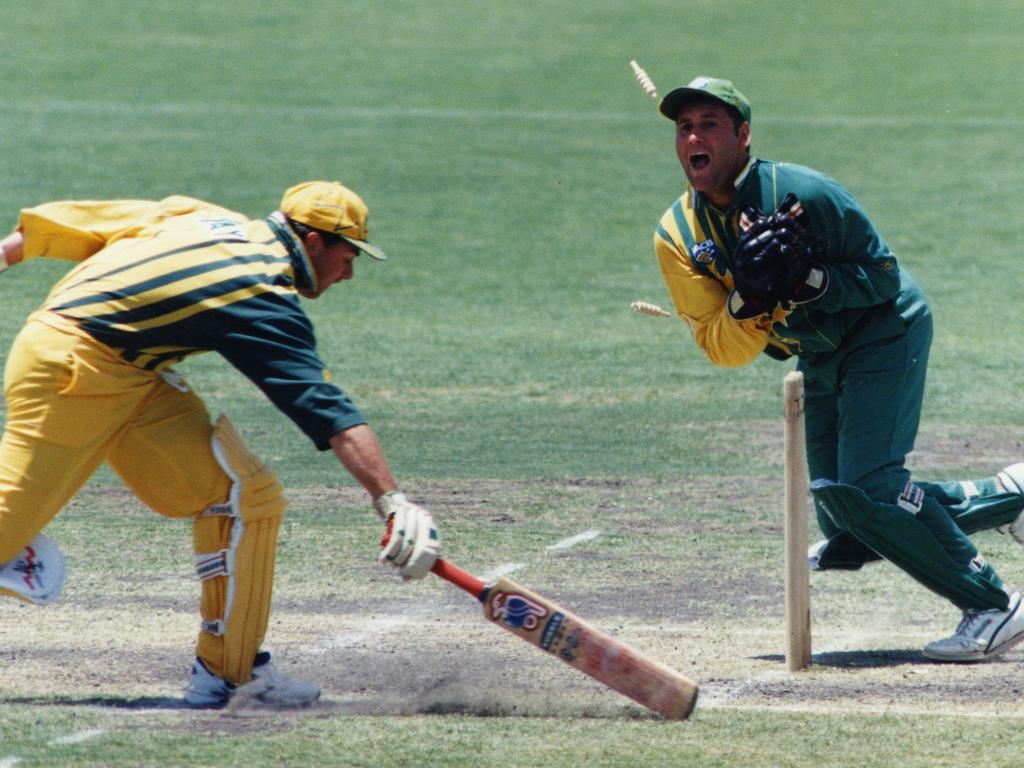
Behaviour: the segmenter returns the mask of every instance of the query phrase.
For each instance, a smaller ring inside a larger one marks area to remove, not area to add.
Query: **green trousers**
[[[885,557],[928,587],[963,608],[1004,610],[1008,602],[1004,592],[991,587],[1003,585],[989,565],[979,574],[977,549],[953,517],[970,509],[942,503],[938,491],[947,491],[945,501],[956,501],[948,484],[930,486],[936,495],[925,494],[923,508],[905,510],[898,506],[911,477],[905,458],[913,448],[919,425],[932,332],[932,317],[922,294],[915,301],[905,302],[902,316],[905,333],[858,343],[858,328],[853,328],[842,347],[831,353],[802,356],[798,367],[805,375],[806,438],[810,480],[826,479],[858,488],[879,507],[879,516],[857,516],[855,524],[829,516],[816,498],[815,502],[819,526],[829,540],[845,532],[853,536],[866,559],[878,559],[867,543],[886,539]],[[929,574],[930,555],[938,545],[951,561]],[[904,527],[895,523],[893,507],[898,515],[914,516],[920,525]],[[999,520],[1016,517],[1009,506]],[[873,335],[865,327],[863,336]]]

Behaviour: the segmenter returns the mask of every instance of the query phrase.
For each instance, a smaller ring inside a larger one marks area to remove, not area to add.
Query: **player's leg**
[[[983,530],[996,529],[1003,533],[1010,533],[1019,543],[1024,544],[1024,463],[1016,463],[1005,468],[994,476],[971,480],[935,483],[917,482],[923,491],[934,498],[945,507],[963,531],[968,534]]]
[[[196,569],[201,581],[201,627],[191,681],[185,699],[194,706],[218,706],[224,704],[234,687],[258,676],[263,681],[275,676],[275,690],[265,692],[264,699],[279,704],[305,704],[319,696],[317,687],[287,679],[275,670],[267,653],[260,651],[269,618],[277,532],[285,504],[281,487],[273,472],[248,451],[226,418],[213,427],[204,404],[194,393],[161,386],[111,452],[110,464],[143,501],[162,514],[172,517],[192,517]]]
[[[17,336],[6,361],[4,379],[7,413],[5,430],[0,443],[0,571],[34,577],[16,580],[0,592],[39,604],[56,600],[63,578],[63,558],[57,546],[40,533],[101,463],[118,430],[152,384],[152,375],[134,369],[106,350],[79,336],[63,332],[31,319]]]
[[[857,487],[818,480],[812,483],[812,493],[834,519],[923,585],[952,601],[963,609],[963,618],[952,636],[927,644],[923,654],[933,660],[958,662],[983,660],[997,655],[1024,640],[1024,605],[1018,592],[1008,594],[997,574],[982,558],[976,557],[965,570],[932,533],[929,522],[936,519],[949,520],[948,516],[938,503],[920,493],[922,507],[916,516],[901,506],[874,502]]]
[[[835,355],[833,359],[819,361],[817,365],[800,365],[805,378],[805,432],[809,478],[832,478],[838,476],[839,426],[839,366],[842,358]],[[865,563],[880,560],[879,556],[850,533],[835,524],[818,501],[814,499],[818,526],[826,538],[811,545],[808,552],[809,567],[813,570],[859,570]]]
[[[925,548],[936,542],[963,570],[965,577],[978,552],[970,540],[930,497],[916,498],[922,494],[910,482],[910,473],[905,464],[905,457],[913,448],[919,424],[931,334],[930,319],[926,314],[912,324],[906,334],[866,344],[848,354],[844,360],[839,430],[840,440],[837,477],[827,479],[858,488],[873,502],[904,508],[923,525],[934,541],[925,542],[919,537],[900,542],[898,548],[912,549],[915,541]],[[868,543],[847,521],[842,527]],[[994,607],[989,604],[962,607]]]
[[[819,485],[814,497],[827,508],[834,522],[927,587],[950,600],[971,616],[987,614],[988,618],[979,619],[993,634],[966,620],[941,651],[925,650],[934,658],[973,660],[994,655],[1024,638],[1024,609],[1016,607],[1020,598],[1008,594],[995,570],[980,557],[972,542],[940,504],[911,483],[904,459],[913,447],[920,416],[931,331],[929,315],[923,313],[909,327],[906,334],[860,347],[845,357],[841,409],[838,484],[830,487]]]

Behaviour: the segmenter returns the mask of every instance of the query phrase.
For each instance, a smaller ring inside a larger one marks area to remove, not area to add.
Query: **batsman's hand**
[[[1,271],[23,259],[24,236],[19,229],[0,240],[0,271]]]
[[[373,500],[374,508],[386,522],[387,528],[381,543],[382,550],[379,556],[380,562],[397,568],[404,580],[424,578],[430,571],[440,554],[440,538],[432,517],[428,511],[407,499],[404,493],[393,491]]]

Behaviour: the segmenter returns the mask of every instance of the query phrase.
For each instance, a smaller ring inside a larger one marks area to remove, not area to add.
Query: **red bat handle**
[[[438,557],[431,570],[434,574],[467,592],[483,603],[486,588],[485,582],[445,560]]]
[[[484,602],[487,589],[486,583],[442,558],[438,558],[431,569],[434,574],[467,592],[480,601]],[[382,547],[386,546],[391,537],[392,519],[389,519],[380,545]]]

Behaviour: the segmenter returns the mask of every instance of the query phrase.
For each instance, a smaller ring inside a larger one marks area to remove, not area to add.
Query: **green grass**
[[[207,718],[191,717],[189,738],[168,731],[166,716],[133,717],[135,733],[122,731],[117,716],[94,715],[88,721],[55,723],[50,729],[39,729],[32,715],[2,706],[4,743],[12,742],[28,765],[57,764],[66,766],[263,765],[325,765],[367,768],[418,766],[425,768],[525,768],[536,765],[563,766],[591,765],[597,768],[703,766],[714,768],[759,765],[799,768],[827,765],[839,768],[897,765],[913,768],[940,768],[961,765],[950,756],[948,745],[987,755],[986,763],[998,768],[1016,765],[1013,740],[998,723],[964,723],[936,716],[911,721],[895,716],[862,716],[834,727],[808,715],[713,715],[685,725],[660,722],[622,722],[610,735],[607,723],[593,720],[567,721],[559,718],[491,720],[461,717],[374,718],[347,717],[279,723],[273,752],[267,753],[267,737],[243,723],[227,734]],[[56,749],[45,742],[69,730],[104,730],[117,727],[119,732],[104,733],[82,744]],[[937,744],[925,724],[944,730],[944,740]],[[155,734],[141,745],[136,736],[143,729]]]
[[[285,187],[307,178],[341,178],[371,205],[371,238],[393,257],[385,264],[357,263],[357,280],[307,305],[334,376],[367,412],[403,485],[435,505],[452,556],[480,571],[504,561],[524,562],[523,581],[629,626],[629,611],[602,607],[619,594],[658,584],[677,600],[664,619],[700,636],[700,675],[714,683],[759,673],[762,638],[732,653],[709,642],[716,632],[778,626],[777,511],[783,365],[765,359],[733,372],[707,364],[682,324],[637,316],[627,309],[634,298],[667,303],[650,244],[655,221],[682,189],[669,126],[633,80],[627,61],[637,58],[663,92],[702,73],[732,78],[752,102],[755,153],[821,168],[851,189],[932,299],[937,322],[922,436],[947,446],[935,470],[982,472],[1019,458],[1024,440],[1018,343],[1024,331],[1018,296],[1024,276],[1013,197],[1024,161],[1019,83],[1024,64],[1019,3],[911,0],[897,5],[833,0],[784,9],[766,3],[569,1],[336,3],[331,0],[199,3],[44,0],[7,7],[0,36],[0,208],[13,225],[18,207],[56,198],[199,196],[257,216],[272,211]],[[232,720],[174,712],[118,714],[89,703],[89,687],[42,694],[32,707],[0,695],[0,759],[17,754],[28,765],[188,765],[265,763],[362,765],[903,765],[1010,764],[1009,720],[936,718],[927,690],[907,714],[829,714],[826,696],[814,712],[708,709],[684,726],[627,718],[318,715]],[[228,412],[255,449],[274,463],[297,502],[282,531],[277,597],[284,622],[310,608],[378,598],[392,605],[447,599],[440,584],[407,588],[388,580],[371,559],[378,524],[330,454],[315,455],[305,438],[224,362],[207,356],[181,366],[214,411]],[[121,605],[191,618],[188,527],[144,513],[104,470],[52,527],[73,555],[68,601],[95,611],[104,663],[121,643],[109,611]],[[817,609],[836,632],[901,599],[882,575],[827,583]],[[37,261],[0,274],[2,350],[67,265]],[[581,556],[536,556],[539,547],[587,527],[606,531]],[[1019,552],[991,535],[984,546],[1009,581],[1021,577]],[[724,593],[704,577],[689,595],[687,572],[705,559],[726,574]],[[24,641],[1,665],[0,692],[13,690]],[[914,622],[949,623],[931,598],[910,607]],[[95,726],[105,735],[57,750],[52,740]],[[835,674],[853,684],[882,672],[845,669]],[[73,636],[38,638],[81,654]],[[752,603],[743,590],[757,578],[767,584]],[[945,684],[971,688],[970,671]],[[785,686],[768,703],[792,701]],[[124,665],[141,665],[142,647]]]

